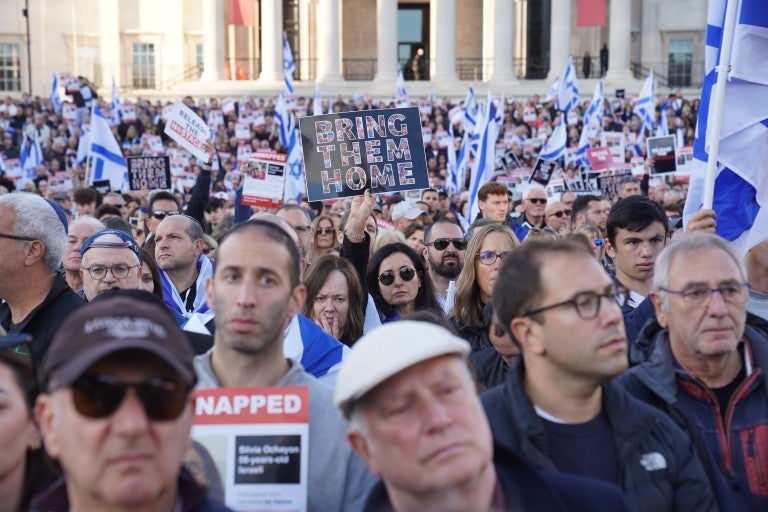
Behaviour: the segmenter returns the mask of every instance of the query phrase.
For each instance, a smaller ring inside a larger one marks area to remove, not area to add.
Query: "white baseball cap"
[[[380,326],[364,336],[353,345],[348,356],[343,362],[338,375],[334,395],[334,404],[348,420],[355,402],[381,383],[400,372],[418,363],[440,356],[454,354],[466,358],[470,352],[470,344],[444,328],[428,322],[401,320]]]
[[[407,218],[411,220],[416,219],[420,215],[426,212],[420,208],[416,205],[407,201],[401,201],[395,205],[391,213],[391,219],[395,221],[403,217]]]

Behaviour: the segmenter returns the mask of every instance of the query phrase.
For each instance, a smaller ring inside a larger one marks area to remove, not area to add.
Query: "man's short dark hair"
[[[429,192],[433,192],[437,193],[437,190],[436,190],[432,188],[428,188],[423,190],[422,189],[421,197],[423,200],[424,195]]]
[[[492,298],[492,303],[500,323],[506,332],[509,332],[509,326],[512,319],[522,316],[527,312],[539,306],[538,302],[543,294],[541,272],[544,262],[551,260],[551,256],[555,254],[564,254],[571,258],[578,255],[594,259],[594,254],[581,244],[573,240],[565,239],[539,239],[526,242],[506,257],[499,271],[497,281],[505,286],[495,286]],[[515,343],[519,343],[510,332],[511,337]]]
[[[75,190],[73,193],[73,202],[80,205],[85,205],[93,203],[97,205],[100,203],[100,194],[95,189],[86,187]]]
[[[665,235],[668,230],[668,226],[666,214],[659,204],[642,195],[633,195],[620,200],[614,204],[609,213],[606,226],[607,236],[611,244],[615,246],[615,239],[618,229],[624,229],[634,232],[642,231],[653,223],[658,222],[664,226]]]
[[[228,238],[234,234],[248,230],[255,229],[266,235],[270,239],[286,247],[290,255],[289,264],[289,276],[292,289],[299,284],[300,274],[300,265],[301,257],[298,246],[294,240],[282,227],[275,223],[257,218],[236,224],[228,231],[224,235],[219,243],[219,248],[217,252],[220,253],[222,247]]]
[[[172,201],[177,204],[177,209],[181,210],[181,206],[178,201],[176,197],[171,193],[167,191],[159,191],[150,195],[148,206],[150,215],[154,212],[153,206],[156,201],[161,200],[167,200]]]
[[[436,220],[433,224],[427,225],[424,231],[424,244],[431,242],[431,232],[434,226],[439,225],[451,225],[458,226],[461,230],[461,226],[456,222],[453,219],[444,218]]]
[[[486,201],[489,195],[500,195],[507,196],[509,189],[505,186],[500,183],[496,182],[489,182],[480,187],[477,196],[479,201]]]
[[[582,213],[588,209],[591,202],[596,201],[601,201],[602,199],[595,195],[588,194],[586,195],[581,195],[577,196],[572,205],[572,222],[575,223],[577,214]]]

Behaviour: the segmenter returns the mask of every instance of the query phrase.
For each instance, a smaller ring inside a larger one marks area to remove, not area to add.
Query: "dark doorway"
[[[527,1],[527,10],[528,14],[527,25],[526,79],[545,79],[549,71],[550,51],[551,13],[551,0]]]
[[[429,4],[398,4],[398,60],[403,70],[405,80],[429,80]]]

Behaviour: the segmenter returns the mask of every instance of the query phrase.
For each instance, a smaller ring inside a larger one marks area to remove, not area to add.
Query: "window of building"
[[[195,58],[196,72],[195,76],[199,79],[202,73],[204,66],[204,49],[203,44],[195,44]]]
[[[154,44],[148,43],[134,43],[132,47],[133,51],[133,88],[148,89],[155,87],[155,49]]]
[[[409,4],[399,4],[398,9],[397,25],[398,39],[398,59],[403,69],[404,79],[409,80],[428,80],[428,70],[429,54],[428,50],[429,32],[429,5]]]
[[[684,40],[670,40],[668,48],[668,85],[671,87],[689,87],[691,84],[691,69],[693,54],[693,41],[689,39]]]
[[[21,91],[21,82],[19,57],[20,53],[20,45],[11,43],[0,43],[0,91]]]

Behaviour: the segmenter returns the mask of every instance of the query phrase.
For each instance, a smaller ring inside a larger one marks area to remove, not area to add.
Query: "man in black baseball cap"
[[[227,510],[208,502],[204,492],[181,467],[185,453],[189,447],[192,418],[192,398],[190,393],[197,381],[192,363],[194,354],[185,336],[168,313],[149,298],[141,300],[133,290],[131,296],[115,295],[101,298],[77,311],[57,331],[40,369],[40,378],[43,391],[37,402],[35,411],[48,454],[60,462],[65,478],[37,498],[33,505],[39,510],[172,510],[182,502],[185,511]]]

